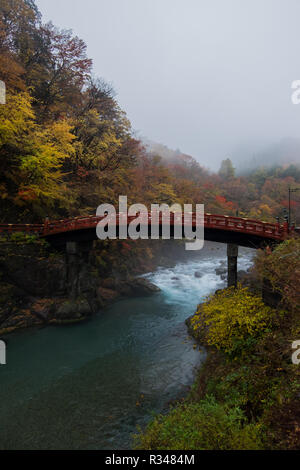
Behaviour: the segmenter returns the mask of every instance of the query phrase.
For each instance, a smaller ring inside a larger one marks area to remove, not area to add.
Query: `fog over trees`
[[[113,83],[121,106],[125,110],[136,132],[173,149],[180,148],[182,152],[193,156],[203,165],[218,171],[221,161],[231,155],[235,166],[245,168],[253,157],[260,161],[264,154],[264,163],[286,161],[287,156],[281,139],[299,138],[300,106],[292,104],[292,82],[300,78],[298,46],[300,39],[299,19],[300,15],[300,4],[298,0],[289,0],[286,4],[281,0],[254,0],[250,1],[230,0],[163,0],[142,1],[138,0],[85,1],[77,0],[36,0],[43,15],[44,21],[52,20],[57,26],[73,29],[87,44],[89,56],[93,58],[94,73]],[[297,151],[293,158],[299,162],[300,146],[297,142]]]

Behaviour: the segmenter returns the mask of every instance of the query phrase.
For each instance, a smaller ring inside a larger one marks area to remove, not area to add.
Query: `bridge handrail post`
[[[287,221],[285,221],[283,225],[283,229],[284,233],[287,233],[285,234],[289,233],[289,225]]]

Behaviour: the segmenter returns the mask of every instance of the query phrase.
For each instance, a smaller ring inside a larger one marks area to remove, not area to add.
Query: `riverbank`
[[[150,423],[145,431],[140,431],[135,440],[135,444],[138,449],[160,450],[191,449],[300,449],[300,408],[299,404],[300,374],[299,366],[292,363],[292,342],[300,337],[299,300],[298,289],[292,276],[298,276],[300,263],[299,250],[299,240],[293,240],[285,243],[271,254],[262,254],[256,263],[257,273],[267,277],[276,294],[282,295],[282,300],[274,309],[264,303],[261,297],[247,288],[241,286],[237,289],[220,290],[198,306],[197,312],[187,321],[190,334],[201,346],[207,348],[207,358],[198,373],[191,392],[184,401],[173,408],[165,415],[159,415]],[[283,292],[288,284],[290,290],[288,296]],[[290,271],[292,261],[295,270]],[[257,277],[257,285],[262,280]]]
[[[104,269],[114,256],[100,247],[95,247],[84,260],[78,257],[75,275],[70,284],[69,268],[65,254],[54,250],[46,243],[33,237],[20,234],[15,239],[2,240],[0,246],[0,336],[6,335],[18,329],[50,325],[65,325],[83,321],[102,310],[116,301],[128,297],[148,296],[159,291],[157,287],[145,279],[137,277],[139,270],[142,274],[149,266],[144,259],[144,265],[136,263],[132,270],[126,264],[126,256],[121,257],[122,266],[117,274],[115,265],[110,269]],[[151,268],[155,262],[150,264]]]
[[[66,325],[84,321],[120,299],[132,297],[147,296],[159,291],[154,284],[142,277],[145,273],[153,271],[159,266],[172,267],[180,260],[184,262],[193,258],[194,253],[185,251],[183,243],[179,242],[159,240],[118,242],[120,241],[95,242],[90,251],[77,257],[75,269],[70,277],[66,254],[55,250],[43,240],[23,234],[18,234],[0,240],[0,337],[19,329],[52,325]]]
[[[185,321],[195,310],[197,303],[210,292],[222,287],[225,282],[214,272],[226,257],[226,247],[210,244],[192,260],[179,262],[173,267],[162,267],[148,274],[145,278],[162,289],[152,296],[124,298],[107,306],[97,315],[91,316],[88,321],[63,327],[32,328],[16,331],[7,337],[7,365],[1,368],[0,413],[0,448],[13,449],[131,449],[132,437],[137,425],[144,427],[154,413],[161,413],[176,398],[187,394],[195,377],[195,371],[205,359],[205,353],[193,348],[195,342],[188,337]],[[241,256],[240,266],[243,270],[250,262],[246,256]]]

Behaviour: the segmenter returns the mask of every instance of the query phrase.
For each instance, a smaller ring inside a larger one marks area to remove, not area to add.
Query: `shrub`
[[[300,312],[300,293],[299,289],[300,267],[300,238],[296,237],[285,241],[281,244],[272,252],[268,250],[259,252],[256,258],[255,263],[256,268],[261,279],[267,279],[270,283],[272,288],[275,292],[279,293],[282,298],[283,303],[287,308],[293,312]]]
[[[262,332],[268,329],[274,321],[276,312],[264,304],[260,298],[252,294],[248,288],[244,288],[239,285],[237,289],[233,288],[226,289],[208,297],[206,303],[200,305],[196,313],[191,320],[191,326],[196,337],[207,345],[216,347],[218,349],[230,354],[235,353],[242,353],[244,349],[249,349],[255,345],[256,340]]]
[[[25,240],[25,233],[21,232],[15,232],[10,235],[10,241],[13,242],[17,242],[15,243],[22,242]]]
[[[228,408],[218,403],[212,397],[208,397],[198,403],[192,403],[180,406],[171,410],[168,415],[158,415],[148,426],[145,433],[140,432],[135,438],[135,448],[149,450],[247,450],[261,449],[262,445],[260,437],[260,426],[247,423],[243,414],[239,408]]]

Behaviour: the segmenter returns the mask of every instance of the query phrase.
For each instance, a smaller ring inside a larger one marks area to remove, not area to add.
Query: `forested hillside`
[[[269,220],[282,215],[282,208],[287,206],[288,187],[300,181],[300,170],[295,166],[277,167],[267,170],[262,167],[243,177],[236,177],[233,167],[224,172],[224,162],[220,174],[214,174],[201,167],[192,157],[170,151],[176,158],[166,158],[167,149],[157,145],[154,151],[133,137],[131,126],[123,110],[119,106],[113,90],[107,83],[92,74],[92,61],[86,56],[86,44],[69,30],[60,30],[50,23],[44,24],[33,0],[2,0],[0,7],[0,77],[7,85],[7,104],[0,107],[0,198],[1,220],[9,222],[41,220],[47,216],[53,218],[85,214],[94,214],[98,205],[104,202],[116,203],[120,194],[127,194],[130,202],[159,203],[204,203],[208,212],[235,214],[238,210],[240,215]],[[300,217],[300,203],[293,199],[293,216]]]

